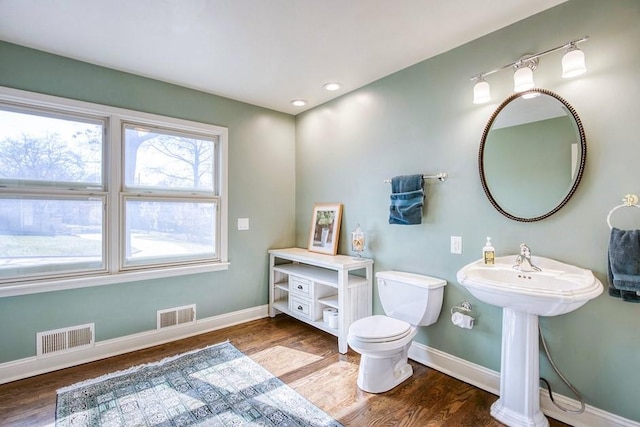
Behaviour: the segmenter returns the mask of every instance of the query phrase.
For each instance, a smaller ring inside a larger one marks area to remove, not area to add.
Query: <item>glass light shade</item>
[[[530,89],[534,87],[535,85],[533,78],[533,72],[530,67],[525,66],[517,69],[514,74],[514,92],[522,92]]]
[[[584,53],[576,47],[571,47],[567,52],[562,59],[562,78],[571,78],[582,74],[586,72],[585,57]]]
[[[488,102],[491,98],[490,93],[490,87],[489,83],[480,78],[474,87],[474,93],[473,104],[480,104]]]

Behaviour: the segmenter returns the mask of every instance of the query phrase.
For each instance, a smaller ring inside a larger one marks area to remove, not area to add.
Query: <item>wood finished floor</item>
[[[356,385],[359,355],[351,350],[344,356],[337,352],[337,338],[281,314],[274,319],[262,319],[150,348],[6,384],[0,386],[0,426],[53,426],[55,421],[56,390],[64,386],[112,372],[228,340],[237,348],[267,369],[309,400],[346,426],[417,426],[422,427],[453,426],[486,427],[503,425],[489,416],[489,407],[498,397],[413,361],[414,375],[404,383],[387,393],[376,395],[363,392]],[[567,426],[561,422],[550,419],[551,427]]]

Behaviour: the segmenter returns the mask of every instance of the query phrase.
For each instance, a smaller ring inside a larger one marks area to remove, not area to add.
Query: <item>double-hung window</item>
[[[124,212],[121,243],[122,268],[127,269],[143,266],[219,260],[219,253],[216,237],[218,233],[217,211],[221,201],[215,190],[216,159],[218,136],[173,131],[169,129],[152,128],[139,124],[122,122],[124,153],[124,182],[121,203]]]
[[[0,88],[0,291],[22,286],[47,290],[208,271],[226,268],[226,134],[226,129],[210,125]]]
[[[105,258],[105,214],[106,194],[104,190],[103,153],[106,118],[85,116],[8,104],[0,104],[0,183],[2,191],[0,201],[0,280],[4,281],[103,271],[106,267]]]

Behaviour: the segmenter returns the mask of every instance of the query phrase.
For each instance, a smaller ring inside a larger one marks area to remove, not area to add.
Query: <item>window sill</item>
[[[175,267],[143,271],[137,271],[106,275],[97,275],[81,277],[73,277],[61,279],[28,282],[0,285],[0,298],[47,292],[82,288],[147,280],[203,273],[217,271],[228,270],[230,263],[226,262],[212,264]]]

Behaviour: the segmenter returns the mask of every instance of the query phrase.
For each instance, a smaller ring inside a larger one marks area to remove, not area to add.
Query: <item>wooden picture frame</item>
[[[338,203],[325,203],[314,205],[310,230],[308,248],[309,251],[333,255],[337,254],[340,230],[342,211],[342,204]]]

